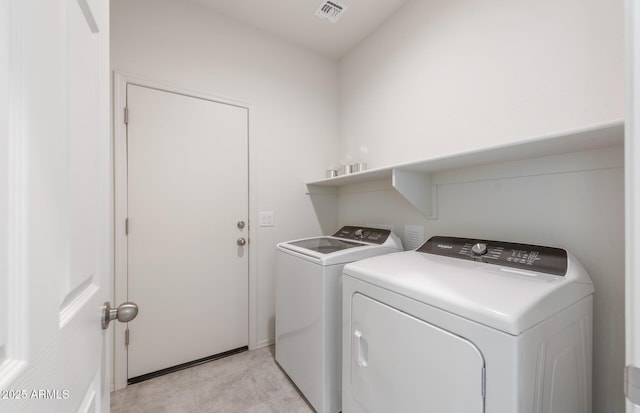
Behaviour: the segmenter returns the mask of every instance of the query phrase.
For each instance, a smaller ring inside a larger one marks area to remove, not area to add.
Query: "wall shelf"
[[[307,194],[337,194],[339,187],[381,180],[390,180],[393,188],[428,217],[435,218],[437,201],[435,191],[431,181],[432,174],[438,172],[504,162],[525,160],[554,155],[586,151],[624,144],[624,121],[620,120],[583,129],[563,132],[522,141],[511,144],[497,146],[466,152],[448,155],[364,171],[337,177],[306,182]]]

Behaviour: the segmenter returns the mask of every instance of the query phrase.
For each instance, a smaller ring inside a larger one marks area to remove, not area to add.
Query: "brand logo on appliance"
[[[443,249],[453,249],[453,246],[451,245],[441,244],[437,244],[437,247]]]

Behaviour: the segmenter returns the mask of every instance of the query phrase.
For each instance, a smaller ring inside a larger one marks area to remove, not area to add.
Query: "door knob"
[[[245,238],[238,238],[237,241],[237,245],[239,246],[243,246],[247,243],[246,242]]]
[[[137,317],[138,311],[138,307],[135,303],[131,302],[126,302],[122,304],[116,308],[111,308],[110,302],[105,302],[102,311],[102,328],[104,329],[108,328],[109,324],[112,320],[117,320],[121,322],[128,322],[132,320]]]

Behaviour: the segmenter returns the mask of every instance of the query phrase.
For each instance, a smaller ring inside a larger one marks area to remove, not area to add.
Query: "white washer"
[[[316,237],[278,243],[276,258],[276,360],[314,408],[319,413],[338,413],[341,407],[341,305],[342,301],[341,286],[342,271],[345,263],[392,252],[402,251],[401,241],[390,230],[349,226],[345,226],[332,236]]]
[[[522,413],[591,413],[592,300],[593,288],[590,278],[575,258],[563,249],[502,242],[446,237],[433,237],[417,250],[368,259],[344,266],[343,283],[343,413],[373,412]]]

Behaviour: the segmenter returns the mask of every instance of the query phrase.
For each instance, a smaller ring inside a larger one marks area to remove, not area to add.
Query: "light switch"
[[[262,227],[269,227],[274,226],[274,213],[272,212],[260,212],[260,218],[259,225]]]

